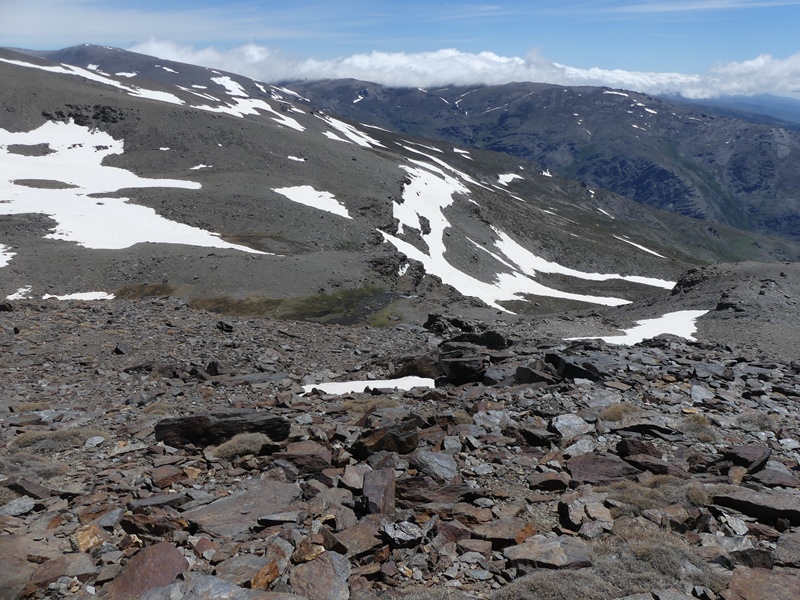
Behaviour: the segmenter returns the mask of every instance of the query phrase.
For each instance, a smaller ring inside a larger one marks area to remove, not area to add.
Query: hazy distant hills
[[[661,99],[634,92],[593,87],[565,87],[533,83],[515,83],[498,86],[454,87],[430,90],[390,88],[351,79],[290,84],[318,106],[357,121],[508,154],[536,162],[561,175],[629,197],[641,203],[683,215],[800,240],[800,128],[787,119],[798,119],[800,103],[772,98],[738,99],[698,104]],[[772,116],[754,114],[769,109]]]
[[[120,295],[171,294],[199,306],[242,314],[266,314],[342,322],[406,318],[446,307],[459,310],[545,314],[646,300],[664,294],[688,267],[711,262],[744,260],[779,261],[800,259],[798,243],[687,218],[644,206],[597,186],[558,176],[552,162],[571,163],[570,136],[579,135],[565,124],[561,151],[546,145],[553,160],[536,164],[513,154],[470,149],[526,142],[530,123],[514,107],[545,95],[551,104],[585,102],[573,116],[597,136],[619,122],[620,107],[645,141],[659,148],[650,111],[664,111],[661,103],[594,89],[566,90],[549,86],[509,86],[508,108],[487,106],[495,92],[486,88],[458,94],[392,90],[355,83],[328,84],[339,93],[305,98],[323,83],[292,90],[236,75],[99,46],[83,46],[46,54],[49,60],[0,49],[0,165],[0,298],[99,292]],[[486,106],[470,141],[451,141],[467,130],[456,127],[446,142],[409,136],[409,129],[427,129],[470,114],[477,108],[471,102]],[[408,119],[401,135],[336,116],[362,104]],[[697,116],[686,127],[692,131],[719,126],[716,118]],[[488,134],[503,129],[506,141],[489,143]],[[506,124],[487,127],[489,113]],[[598,158],[611,151],[597,142]],[[584,161],[599,170],[601,158]],[[624,147],[628,137],[611,146]]]

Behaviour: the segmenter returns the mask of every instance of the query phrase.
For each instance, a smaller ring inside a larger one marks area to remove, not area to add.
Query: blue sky
[[[345,3],[315,0],[251,1],[188,0],[170,1],[76,0],[0,0],[0,45],[44,49],[58,48],[85,42],[134,49],[160,56],[228,69],[263,78],[290,76],[292,68],[303,77],[352,76],[408,85],[444,83],[450,72],[457,83],[470,78],[469,69],[474,67],[473,81],[537,77],[557,83],[580,82],[638,85],[644,91],[683,91],[690,95],[768,92],[800,96],[800,0],[558,0],[481,2],[352,0]]]

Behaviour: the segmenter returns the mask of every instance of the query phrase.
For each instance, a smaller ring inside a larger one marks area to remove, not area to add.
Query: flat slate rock
[[[143,549],[131,558],[113,581],[104,588],[108,592],[108,597],[117,600],[139,600],[147,591],[173,583],[177,577],[188,569],[189,564],[179,549],[167,542],[162,542]]]
[[[258,520],[261,516],[285,511],[301,495],[298,485],[270,480],[251,482],[246,489],[235,492],[231,495],[196,509],[182,513],[182,517],[195,524],[203,531],[216,536],[238,539],[249,536],[252,528],[258,525]]]

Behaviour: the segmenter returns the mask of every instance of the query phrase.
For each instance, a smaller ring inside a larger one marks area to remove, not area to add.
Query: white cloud
[[[488,52],[476,54],[450,49],[417,53],[398,53],[374,52],[326,60],[290,57],[268,47],[250,43],[222,51],[212,47],[198,48],[167,41],[152,40],[133,46],[131,50],[167,59],[218,68],[270,82],[300,79],[324,79],[351,78],[400,87],[425,87],[449,85],[496,84],[530,81],[567,85],[593,85],[627,89],[656,94],[680,94],[689,98],[704,98],[735,94],[749,95],[763,93],[782,95],[800,95],[800,52],[782,60],[765,54],[748,61],[720,64],[703,74],[694,74],[575,68],[548,60],[534,51],[526,57],[507,57]]]

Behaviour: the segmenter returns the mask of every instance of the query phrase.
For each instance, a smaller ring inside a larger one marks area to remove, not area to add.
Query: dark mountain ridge
[[[800,240],[800,172],[795,168],[800,158],[800,130],[782,123],[760,124],[700,106],[658,98],[636,92],[594,87],[568,87],[535,83],[516,83],[494,86],[451,87],[427,90],[387,87],[351,79],[313,82],[290,82],[292,87],[325,109],[358,121],[477,148],[502,152],[536,162],[558,174],[629,197],[640,203],[700,219]]]

